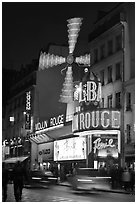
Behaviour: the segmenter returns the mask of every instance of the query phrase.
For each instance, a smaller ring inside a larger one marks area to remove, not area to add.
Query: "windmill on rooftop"
[[[83,18],[72,18],[68,20],[67,19],[68,25],[68,35],[69,53],[67,57],[65,57],[59,56],[48,53],[49,54],[41,52],[39,60],[39,70],[43,70],[62,64],[64,64],[64,67],[61,72],[62,72],[65,70],[66,70],[66,74],[65,81],[63,84],[62,92],[60,96],[60,102],[65,103],[67,103],[67,111],[66,115],[70,115],[71,114],[70,111],[73,115],[72,105],[73,107],[73,90],[74,92],[73,80],[72,69],[73,63],[77,63],[79,65],[90,66],[90,54],[87,54],[83,56],[78,57],[74,57],[73,55],[74,51],[78,36],[79,30],[80,32],[80,27],[82,23]]]

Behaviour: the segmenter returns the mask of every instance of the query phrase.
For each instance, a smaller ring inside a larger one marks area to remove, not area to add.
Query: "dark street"
[[[39,188],[27,189],[25,188],[23,189],[22,202],[134,202],[135,200],[135,196],[130,194],[115,193],[103,192],[78,192],[76,193],[71,191],[71,190],[69,187],[56,185],[57,186],[52,186],[49,188],[45,189]],[[8,197],[7,202],[15,202],[13,191],[13,186],[14,185],[10,184],[8,186]]]

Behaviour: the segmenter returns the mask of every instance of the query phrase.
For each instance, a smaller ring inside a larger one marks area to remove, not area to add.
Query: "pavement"
[[[123,190],[125,189],[118,188],[116,189],[107,189],[109,190],[103,189],[99,189],[96,191],[108,192],[115,193],[130,194],[132,193],[128,191]],[[28,185],[23,186],[26,188],[47,188],[50,186],[42,184],[37,184],[33,185],[35,184],[31,185],[30,184]],[[60,181],[55,185],[68,186],[66,187],[71,187],[71,184],[69,182],[65,181],[66,182],[60,182]],[[131,194],[136,194],[134,192]]]

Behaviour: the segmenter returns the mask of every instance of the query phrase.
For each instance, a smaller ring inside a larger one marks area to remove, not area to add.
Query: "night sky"
[[[117,2],[80,2],[74,3],[76,2],[40,2],[42,3],[34,2],[2,2],[2,62],[3,68],[12,68],[20,69],[22,63],[25,65],[30,63],[34,59],[38,59],[41,48],[47,48],[49,43],[54,43],[60,45],[68,45],[68,39],[67,24],[66,20],[73,17],[80,17],[84,18],[81,28],[76,46],[75,52],[79,54],[83,54],[85,49],[87,51],[88,34],[89,34],[93,24],[96,20],[97,16],[97,11],[100,10],[109,11],[119,3]]]

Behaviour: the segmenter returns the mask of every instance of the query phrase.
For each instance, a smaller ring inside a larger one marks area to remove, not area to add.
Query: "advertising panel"
[[[51,160],[53,160],[53,153],[54,143],[52,142],[48,143],[40,144],[38,146],[38,161],[44,162],[45,160],[45,162]]]
[[[65,139],[57,141],[54,141],[54,161],[69,160],[77,160],[86,159],[86,138],[84,137],[75,137],[73,138]]]

